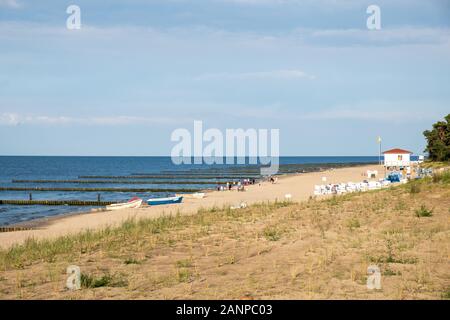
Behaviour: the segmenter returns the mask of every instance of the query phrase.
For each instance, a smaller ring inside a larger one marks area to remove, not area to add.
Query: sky
[[[450,112],[450,0],[444,0],[193,0],[136,0],[120,1],[80,0],[62,1],[0,0],[0,155],[127,155],[134,156],[169,155],[174,144],[170,139],[172,132],[179,127],[193,131],[193,120],[201,120],[205,129],[280,129],[280,155],[314,156],[329,155],[378,155],[377,137],[381,135],[383,149],[400,147],[421,155],[426,144],[422,132]],[[366,25],[368,5],[377,4],[381,10],[381,30],[369,30]],[[81,29],[66,29],[67,7],[73,4],[81,8]]]

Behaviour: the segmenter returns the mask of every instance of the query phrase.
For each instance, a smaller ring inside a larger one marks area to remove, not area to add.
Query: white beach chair
[[[350,192],[355,192],[357,188],[355,183],[351,182],[348,182],[346,188],[347,191]]]
[[[360,182],[359,185],[358,183],[360,191],[365,192],[363,191],[367,191],[369,187],[368,183],[364,182]]]
[[[323,191],[322,186],[319,185],[315,185],[314,188],[314,195],[322,195],[323,193]]]
[[[388,186],[392,183],[388,180],[382,180],[381,183],[382,187],[387,188],[385,187],[390,187]]]
[[[343,183],[337,185],[337,189],[336,189],[338,194],[343,194],[347,192],[346,187],[347,186]]]
[[[369,188],[367,189],[372,190],[380,189],[381,187],[381,183],[377,181],[370,181],[369,184]]]

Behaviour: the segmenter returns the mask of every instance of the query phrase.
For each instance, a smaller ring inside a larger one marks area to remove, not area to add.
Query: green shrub
[[[176,266],[179,268],[188,268],[192,266],[192,261],[190,259],[186,259],[184,260],[180,260],[176,262]]]
[[[425,205],[422,205],[419,209],[415,211],[415,215],[418,217],[431,217],[432,215],[433,210],[429,209],[427,209]]]
[[[358,219],[354,218],[350,219],[347,223],[348,228],[352,231],[353,230],[360,227],[360,223]]]
[[[128,265],[131,264],[140,264],[140,262],[133,258],[127,258],[124,262],[124,264]]]
[[[192,276],[192,275],[189,269],[183,268],[181,268],[177,270],[177,278],[178,282],[188,282],[191,280]]]
[[[444,292],[443,292],[441,296],[442,296],[442,299],[449,300],[450,300],[450,288],[448,289]]]
[[[98,278],[96,278],[88,274],[82,273],[81,276],[81,284],[82,288],[88,288],[111,287],[122,287],[127,285],[127,283],[124,279],[120,278],[117,278],[108,274],[106,274]]]
[[[278,241],[281,237],[281,232],[275,228],[273,227],[266,227],[263,232],[264,237],[268,240],[271,241]]]
[[[421,190],[420,184],[416,182],[413,182],[409,184],[409,192],[412,194],[416,194],[420,192]]]

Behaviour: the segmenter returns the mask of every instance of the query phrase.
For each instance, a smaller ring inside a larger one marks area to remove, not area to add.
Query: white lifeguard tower
[[[389,150],[383,152],[384,158],[384,166],[388,168],[392,168],[409,167],[411,164],[411,156],[412,152],[402,149],[397,148]]]

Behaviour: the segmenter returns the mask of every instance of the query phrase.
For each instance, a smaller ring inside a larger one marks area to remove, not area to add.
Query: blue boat
[[[181,203],[183,198],[182,196],[172,196],[174,197],[158,198],[148,199],[147,202],[148,205],[159,205],[170,204]]]

